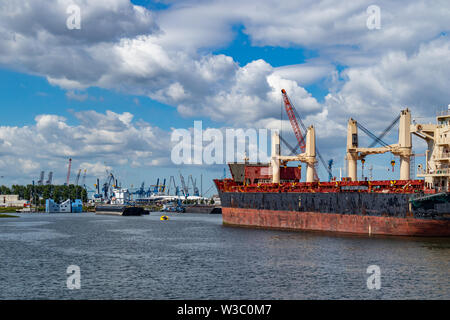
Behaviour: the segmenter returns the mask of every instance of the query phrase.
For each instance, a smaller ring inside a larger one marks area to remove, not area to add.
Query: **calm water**
[[[14,219],[0,219],[0,299],[273,299],[407,299],[450,299],[450,239],[392,238],[373,238],[346,236],[335,236],[302,232],[286,232],[223,227],[220,215],[183,214],[170,216],[170,221],[159,221],[160,214],[138,217],[97,216],[91,213],[58,215],[30,214]],[[381,268],[381,290],[368,290],[366,283],[368,266],[376,264]],[[78,265],[81,270],[81,290],[68,290],[66,286],[68,265]]]

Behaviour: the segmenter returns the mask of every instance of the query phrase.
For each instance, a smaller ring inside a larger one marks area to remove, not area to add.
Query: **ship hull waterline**
[[[444,237],[450,237],[450,220],[444,220],[388,217],[332,213],[285,211],[261,209],[222,207],[222,216],[223,224],[227,226],[246,227],[269,229],[274,229],[296,231],[311,231],[368,235],[401,236]]]

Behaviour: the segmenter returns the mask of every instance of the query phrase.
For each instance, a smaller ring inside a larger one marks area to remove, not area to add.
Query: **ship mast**
[[[412,154],[411,123],[411,114],[409,108],[401,111],[400,116],[399,133],[398,144],[387,145],[387,144],[382,147],[370,148],[362,148],[358,146],[358,125],[360,127],[355,119],[350,118],[348,122],[347,137],[347,154],[346,158],[348,167],[348,175],[352,181],[357,181],[357,160],[363,159],[368,155],[377,154],[381,154],[389,152],[400,157],[400,180],[410,180],[410,158]]]
[[[271,160],[272,176],[272,183],[280,183],[280,164],[286,165],[289,161],[299,161],[307,164],[307,173],[306,182],[313,182],[318,179],[315,167],[316,162],[315,128],[312,125],[306,129],[306,128],[301,120],[296,118],[292,104],[284,88],[281,91],[285,108],[298,143],[302,153],[297,155],[289,156],[281,156],[280,136],[278,132],[274,132],[272,136],[272,156]],[[300,129],[299,121],[306,130],[306,143]]]

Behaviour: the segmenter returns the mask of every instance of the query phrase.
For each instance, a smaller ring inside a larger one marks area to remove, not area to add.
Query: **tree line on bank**
[[[7,195],[19,195],[19,199],[32,201],[30,202],[35,203],[39,203],[45,201],[45,199],[52,199],[56,202],[60,202],[69,199],[73,200],[80,199],[84,202],[88,201],[88,196],[87,192],[85,188],[81,186],[76,186],[72,184],[68,186],[64,185],[28,185],[13,185],[10,187],[4,186],[0,186],[0,194]]]

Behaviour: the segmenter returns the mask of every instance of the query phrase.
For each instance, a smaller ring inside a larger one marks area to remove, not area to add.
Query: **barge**
[[[95,213],[99,215],[107,215],[130,216],[140,216],[145,214],[149,214],[149,212],[143,208],[141,207],[128,205],[122,204],[124,205],[118,204],[102,204],[100,205],[96,205],[95,208]]]

